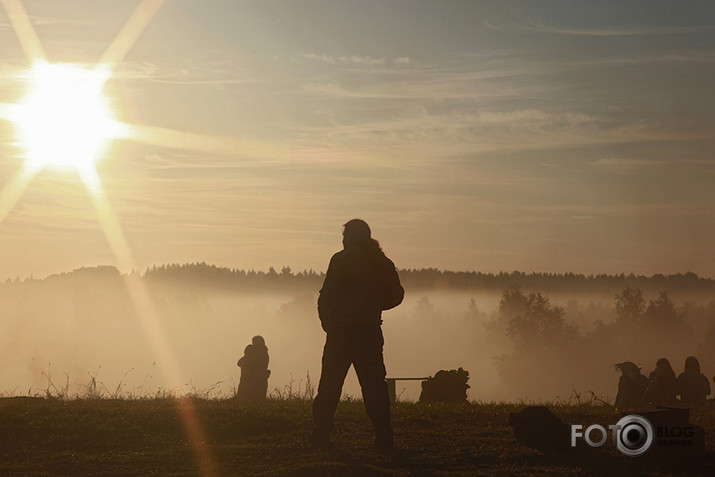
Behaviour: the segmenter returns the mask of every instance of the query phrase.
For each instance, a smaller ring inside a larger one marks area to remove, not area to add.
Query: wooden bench
[[[396,402],[396,381],[421,381],[423,382],[430,378],[428,377],[397,377],[395,378],[385,378],[388,386],[388,391],[390,402]]]

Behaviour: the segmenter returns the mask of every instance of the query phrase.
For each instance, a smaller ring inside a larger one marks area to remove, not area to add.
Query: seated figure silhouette
[[[268,383],[268,378],[270,375],[270,370],[268,370],[269,359],[268,350],[265,344],[264,338],[260,336],[254,336],[251,343],[244,349],[244,356],[239,359],[237,366],[241,368],[241,375],[236,397],[241,400],[251,401],[262,400],[266,399]]]
[[[679,375],[676,382],[677,392],[680,396],[681,403],[687,406],[697,406],[705,403],[708,395],[712,392],[708,379],[700,372],[700,365],[697,359],[693,355],[686,358],[684,368],[684,372]]]
[[[656,367],[654,371],[650,373],[648,380],[648,387],[646,391],[646,396],[648,403],[654,406],[665,406],[677,403],[676,398],[676,384],[677,380],[674,372],[669,362],[666,358],[659,358],[656,363]]]
[[[618,383],[618,391],[615,404],[616,408],[621,409],[630,409],[638,407],[644,404],[645,395],[648,385],[648,379],[640,372],[640,368],[634,363],[630,361],[626,361],[615,365],[616,369],[622,373]]]

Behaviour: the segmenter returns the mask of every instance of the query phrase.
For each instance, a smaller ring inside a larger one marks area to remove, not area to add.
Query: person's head
[[[343,244],[345,248],[358,247],[365,247],[371,242],[371,232],[370,228],[366,222],[360,219],[352,219],[343,225]]]
[[[631,377],[636,376],[640,374],[640,368],[634,363],[630,361],[618,363],[615,366],[617,370],[619,370],[623,375]]]
[[[661,358],[656,361],[656,368],[670,373],[674,373],[672,367],[669,362],[666,358]]]
[[[265,346],[265,341],[263,337],[259,335],[257,335],[252,338],[252,344],[258,346]]]
[[[244,355],[248,355],[252,353],[254,351],[255,347],[251,344],[248,344],[244,350]]]
[[[685,371],[689,371],[700,372],[700,367],[699,362],[696,357],[692,356],[688,356],[685,361],[684,369]]]

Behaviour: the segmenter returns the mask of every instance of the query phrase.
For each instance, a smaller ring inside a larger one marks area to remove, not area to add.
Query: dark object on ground
[[[545,406],[530,406],[519,412],[509,414],[509,424],[513,429],[514,435],[519,443],[546,453],[569,450],[570,446],[570,427],[555,415]]]
[[[460,367],[458,370],[441,370],[436,373],[434,377],[428,378],[422,382],[422,390],[419,400],[421,402],[467,402],[467,390],[470,386],[467,383],[469,376],[469,372]]]
[[[671,452],[677,455],[689,452],[705,452],[705,428],[689,423],[689,409],[672,407],[659,406],[656,410],[628,413],[622,415],[636,414],[646,418],[653,427],[654,435],[654,443],[649,452]]]

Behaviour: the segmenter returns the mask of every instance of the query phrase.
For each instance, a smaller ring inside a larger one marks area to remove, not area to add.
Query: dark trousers
[[[327,440],[332,429],[333,419],[342,391],[344,381],[351,364],[355,368],[362,390],[363,399],[367,414],[374,426],[377,440],[383,443],[391,443],[393,436],[390,412],[390,405],[387,384],[385,380],[386,372],[383,357],[383,349],[384,339],[379,324],[368,327],[357,327],[332,331],[327,334],[322,361],[322,367],[318,392],[313,404],[314,434],[317,439]]]

